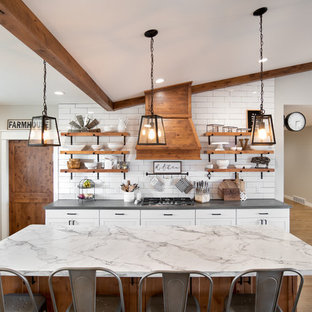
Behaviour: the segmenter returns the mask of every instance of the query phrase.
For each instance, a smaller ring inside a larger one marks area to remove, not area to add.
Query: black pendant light
[[[163,121],[162,117],[154,114],[153,106],[154,100],[154,79],[153,75],[154,65],[154,54],[153,56],[154,48],[154,38],[158,33],[158,31],[154,29],[145,32],[144,36],[151,39],[150,43],[151,61],[151,81],[150,104],[150,115],[146,115],[141,117],[141,119],[139,131],[137,145],[165,145],[166,141]]]
[[[46,60],[43,61],[44,67],[44,75],[43,98],[43,110],[41,116],[36,116],[32,118],[31,128],[29,134],[28,146],[60,146],[60,139],[57,125],[57,121],[55,117],[50,117],[47,115],[46,92],[46,76],[47,72],[46,69]]]
[[[260,67],[260,79],[261,83],[260,106],[260,114],[255,116],[253,120],[252,134],[251,137],[253,145],[271,145],[276,144],[272,115],[266,115],[263,107],[264,97],[263,71],[263,65],[264,61],[263,54],[263,39],[262,24],[262,20],[263,14],[267,13],[267,8],[263,7],[253,12],[253,16],[260,16],[260,61],[259,59]]]

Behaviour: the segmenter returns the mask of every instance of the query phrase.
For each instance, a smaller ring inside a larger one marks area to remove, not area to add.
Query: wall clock
[[[285,124],[286,128],[290,131],[294,131],[296,132],[300,131],[304,129],[306,124],[306,119],[304,115],[302,113],[298,112],[292,112],[285,117]]]

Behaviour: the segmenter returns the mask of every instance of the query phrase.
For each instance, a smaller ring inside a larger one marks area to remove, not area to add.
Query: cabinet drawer
[[[100,210],[100,218],[103,219],[139,219],[140,217],[140,210]]]
[[[235,209],[210,209],[208,210],[196,210],[196,219],[208,218],[211,219],[219,219],[223,218],[230,219],[234,219],[235,221],[236,211]]]
[[[177,219],[195,219],[195,210],[175,210],[169,209],[171,210],[142,210],[141,213],[141,218],[144,219],[168,219],[172,218]]]
[[[50,209],[52,210],[46,210],[46,218],[51,219],[49,218],[56,219],[69,219],[67,218],[76,219],[98,219],[99,217],[99,210],[91,210],[83,209],[85,210],[72,209],[68,210],[64,209],[60,210]]]
[[[267,217],[274,218],[288,218],[289,216],[289,209],[237,209],[237,219],[242,218],[256,218],[258,217],[263,218]]]

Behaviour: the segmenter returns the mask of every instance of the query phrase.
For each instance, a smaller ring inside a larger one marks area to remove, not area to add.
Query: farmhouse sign
[[[8,119],[7,122],[7,129],[10,130],[29,130],[31,126],[31,119]]]

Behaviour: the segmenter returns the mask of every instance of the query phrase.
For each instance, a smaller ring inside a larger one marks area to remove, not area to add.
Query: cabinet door
[[[107,219],[105,220],[101,219],[100,221],[100,225],[103,226],[126,226],[124,227],[140,226],[140,219]]]
[[[240,226],[248,226],[256,225],[269,226],[276,227],[287,232],[289,232],[289,220],[286,218],[239,218],[241,219],[237,219],[237,225]]]
[[[163,218],[164,219],[142,219],[141,221],[141,225],[144,226],[182,226],[195,225],[195,219],[173,219],[175,218],[170,219],[166,218],[167,219]]]
[[[48,225],[61,226],[99,226],[99,222],[98,219],[54,219],[50,218],[46,220],[46,224]]]
[[[225,225],[234,226],[236,225],[235,218],[233,219],[219,218],[221,219],[196,219],[196,225],[222,225],[227,226]]]

